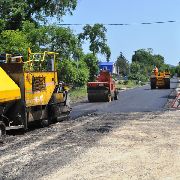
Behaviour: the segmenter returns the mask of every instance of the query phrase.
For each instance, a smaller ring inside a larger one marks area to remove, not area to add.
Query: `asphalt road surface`
[[[71,113],[71,118],[76,118],[85,115],[93,113],[111,113],[132,112],[154,112],[163,110],[168,98],[172,91],[176,88],[177,84],[177,79],[171,79],[171,89],[159,89],[151,90],[150,86],[149,84],[142,87],[137,88],[119,92],[119,98],[117,101],[113,101],[109,103],[107,102],[97,102],[89,103],[87,99],[85,101],[75,105]]]
[[[132,179],[136,180],[143,179],[180,179],[180,160],[179,156],[180,140],[179,111],[162,111],[169,95],[177,85],[176,80],[172,80],[170,90],[151,90],[149,85],[121,92],[119,95],[119,100],[108,103],[93,103],[83,102],[74,106],[71,114],[71,118],[44,128],[39,128],[26,132],[25,134],[12,136],[12,135],[7,136],[5,143],[0,145],[0,180],[40,180],[95,179]],[[83,116],[76,119],[75,118],[79,116]]]

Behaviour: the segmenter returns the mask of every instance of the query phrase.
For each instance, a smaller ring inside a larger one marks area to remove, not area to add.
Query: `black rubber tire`
[[[66,98],[65,105],[69,107],[72,107],[70,106],[71,102],[70,95],[67,91],[66,96]]]
[[[94,102],[92,97],[89,95],[88,96],[88,101],[90,102]]]
[[[42,120],[41,121],[41,126],[44,127],[48,127],[50,123],[48,119],[44,119]]]
[[[150,83],[151,89],[156,89],[156,79],[155,78],[151,78]]]
[[[0,143],[3,143],[5,139],[6,133],[6,128],[5,124],[1,121],[0,122]]]
[[[118,93],[119,92],[115,91],[114,96],[114,100],[118,100]]]
[[[170,79],[169,78],[165,78],[164,82],[165,80],[165,87],[166,89],[170,89]]]

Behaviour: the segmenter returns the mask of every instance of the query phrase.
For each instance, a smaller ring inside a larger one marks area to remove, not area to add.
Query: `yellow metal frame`
[[[12,60],[16,59],[15,62],[16,63],[23,63],[22,56],[12,56],[12,54],[6,54],[6,63],[14,63],[14,61]]]
[[[56,64],[56,55],[60,54],[59,53],[53,52],[45,51],[42,53],[32,53],[29,47],[28,49],[28,59],[25,63],[24,61],[24,64],[28,64],[29,66],[29,70],[32,70],[33,63],[36,62],[44,62],[47,55],[53,55],[54,65],[54,70],[55,70],[57,69]],[[40,60],[38,59],[37,61],[36,56],[39,56],[37,55],[41,56]],[[30,59],[31,57],[32,55],[32,59]]]
[[[29,47],[28,52],[28,60],[23,64],[27,64],[29,65],[29,69],[26,70],[24,74],[25,90],[25,97],[26,105],[27,107],[41,105],[47,105],[53,93],[56,86],[57,84],[58,86],[58,81],[56,69],[56,57],[59,53],[54,52],[50,52],[46,51],[42,53],[32,53]],[[32,71],[32,69],[34,62],[44,62],[46,59],[47,55],[49,55],[53,56],[54,64],[54,71],[49,72],[47,71]],[[45,89],[43,90],[33,92],[32,86],[33,78],[34,77],[44,77],[45,79]],[[40,59],[35,58],[40,55]]]

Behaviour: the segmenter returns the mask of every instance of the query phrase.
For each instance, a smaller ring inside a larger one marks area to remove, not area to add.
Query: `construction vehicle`
[[[157,72],[159,73],[153,72],[152,75],[150,77],[150,83],[151,89],[161,88],[170,89],[170,72],[167,70],[163,72]]]
[[[58,53],[52,52],[36,53],[32,53],[29,49],[28,59],[25,63],[22,56],[14,56],[10,54],[1,54],[0,57],[0,141],[3,141],[7,130],[20,129],[27,130],[31,122],[40,122],[42,126],[46,126],[50,123],[58,119],[58,118],[68,116],[70,109],[68,95],[68,87],[63,83],[58,81],[58,75],[56,69],[57,64],[56,59]]]
[[[96,78],[96,81],[94,82],[88,82],[87,85],[87,90],[88,98],[89,102],[100,101],[105,101],[109,102],[113,100],[113,99],[116,100],[118,99],[118,91],[115,85],[115,82],[112,77],[108,70],[101,70],[99,74]]]

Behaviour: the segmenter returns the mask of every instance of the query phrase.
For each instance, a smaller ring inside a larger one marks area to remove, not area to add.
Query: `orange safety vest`
[[[157,67],[153,69],[155,75],[158,75],[158,68]]]

